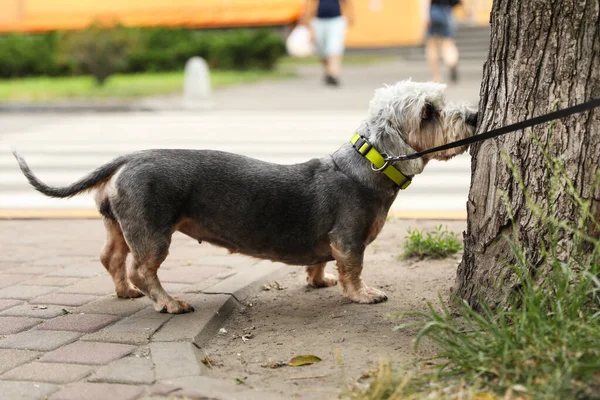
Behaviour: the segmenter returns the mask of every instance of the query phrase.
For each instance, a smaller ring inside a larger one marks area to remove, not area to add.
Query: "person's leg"
[[[334,18],[328,21],[328,40],[327,44],[328,64],[327,74],[332,78],[328,82],[333,85],[338,85],[342,67],[343,54],[345,49],[344,44],[347,24],[345,17],[337,17],[339,18]]]
[[[327,70],[329,75],[337,79],[339,76],[341,72],[342,60],[343,55],[333,55],[328,58]]]
[[[317,52],[321,60],[321,62],[325,76],[325,80],[327,83],[328,73],[328,69],[329,61],[327,55],[327,38],[326,21],[321,19],[315,18],[312,22],[312,26],[314,34],[314,39]]]
[[[445,14],[446,25],[443,39],[441,43],[442,51],[442,57],[447,68],[448,68],[450,75],[450,81],[455,83],[458,79],[458,73],[457,68],[459,57],[458,49],[455,42],[455,37],[456,23],[453,16],[451,8],[447,8]]]
[[[444,38],[441,42],[442,53],[442,57],[446,66],[450,72],[450,80],[455,83],[458,79],[457,67],[459,56],[458,50],[456,45],[454,39],[450,38]]]
[[[426,56],[427,62],[429,66],[433,82],[442,82],[439,65],[439,52],[440,38],[433,36],[435,37],[428,37],[426,40],[426,47],[425,45],[426,52]]]

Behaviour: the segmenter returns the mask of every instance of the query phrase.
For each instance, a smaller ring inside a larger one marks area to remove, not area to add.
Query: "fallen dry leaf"
[[[274,281],[273,282],[265,284],[264,283],[261,287],[261,290],[266,291],[268,291],[272,289],[277,290],[284,290],[287,288],[283,286],[279,283],[280,282]]]
[[[480,392],[476,394],[475,393],[474,398],[476,400],[494,400],[497,398],[494,394],[487,392]]]
[[[207,355],[200,361],[209,368],[212,368],[213,364],[213,362],[211,358]]]
[[[302,355],[292,358],[288,363],[288,365],[295,367],[307,365],[310,365],[321,361],[322,360],[318,357],[313,355]]]

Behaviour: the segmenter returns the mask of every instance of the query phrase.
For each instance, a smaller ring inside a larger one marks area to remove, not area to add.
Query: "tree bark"
[[[567,176],[583,199],[590,199],[596,220],[600,222],[600,190],[593,185],[596,174],[600,173],[600,111],[596,109],[557,121],[534,128],[509,134],[472,147],[472,176],[467,208],[468,215],[467,230],[464,236],[464,254],[457,275],[454,292],[474,307],[479,308],[481,298],[491,307],[503,307],[518,285],[518,281],[508,266],[516,260],[504,235],[515,236],[527,251],[527,258],[533,270],[543,262],[540,247],[539,216],[526,206],[524,192],[508,166],[503,153],[514,165],[532,199],[542,208],[550,207],[558,218],[572,220],[575,214],[572,202],[568,201],[566,187],[559,188],[555,203],[548,205],[547,187],[549,183],[543,155],[533,138],[539,138],[542,145],[547,145],[551,155],[563,159]],[[478,131],[482,132],[600,97],[600,0],[495,0],[491,14],[491,48],[484,68],[479,109],[482,116]],[[573,242],[567,233],[563,232],[561,255],[568,257]],[[510,216],[510,209],[515,218],[513,225]]]

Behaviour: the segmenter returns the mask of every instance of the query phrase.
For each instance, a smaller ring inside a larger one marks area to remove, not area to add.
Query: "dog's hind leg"
[[[324,272],[327,263],[322,263],[320,264],[311,265],[306,267],[307,279],[308,286],[316,288],[330,287],[337,284],[337,279],[333,275]]]
[[[162,234],[154,232],[150,234],[148,230],[142,230],[145,234],[139,235],[137,231],[130,235],[125,230],[125,235],[132,251],[133,259],[132,266],[128,272],[129,280],[151,300],[156,311],[166,313],[179,314],[194,311],[194,308],[188,303],[182,300],[170,296],[164,289],[161,284],[157,275],[157,272],[161,264],[167,257],[170,244],[170,238],[171,232]]]
[[[131,286],[127,278],[126,267],[126,260],[127,256],[130,251],[122,232],[118,222],[113,219],[104,217],[104,223],[107,233],[107,241],[101,253],[100,258],[101,262],[105,268],[110,274],[114,282],[117,296],[121,298],[134,298],[143,296],[143,293]]]
[[[340,281],[343,291],[343,295],[356,302],[361,303],[379,303],[387,300],[386,294],[380,290],[368,287],[364,282],[361,277],[363,267],[364,247],[357,246],[354,248],[350,246],[344,247],[335,243],[331,243],[332,254],[336,261]]]

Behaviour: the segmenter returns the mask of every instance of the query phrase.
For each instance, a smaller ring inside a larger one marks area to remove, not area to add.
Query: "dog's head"
[[[414,82],[407,80],[377,90],[374,97],[370,103],[370,113],[368,121],[371,142],[380,151],[389,155],[401,155],[425,150],[472,136],[477,122],[477,111],[465,104],[456,105],[451,103],[447,103],[445,97],[445,85],[431,82]],[[430,159],[447,160],[467,150],[467,145],[431,154],[420,159],[400,162],[399,168],[406,174],[413,175],[420,173]]]

